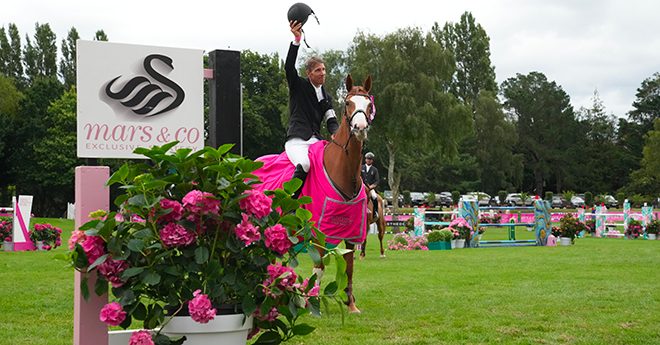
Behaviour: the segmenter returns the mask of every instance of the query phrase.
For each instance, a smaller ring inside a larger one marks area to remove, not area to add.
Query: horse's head
[[[352,77],[349,74],[346,79],[346,85],[347,95],[345,99],[345,104],[344,115],[351,132],[358,140],[362,141],[367,138],[367,133],[370,127],[370,123],[373,110],[372,98],[369,94],[372,84],[371,76],[369,75],[365,81],[364,86],[354,86]]]

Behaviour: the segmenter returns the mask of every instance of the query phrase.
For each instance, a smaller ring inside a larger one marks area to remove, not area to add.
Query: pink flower
[[[175,247],[180,246],[188,245],[196,241],[196,236],[194,232],[189,231],[179,224],[175,223],[168,223],[164,228],[160,230],[159,234],[166,248],[170,249]]]
[[[152,339],[152,336],[150,332],[146,330],[142,330],[134,332],[133,333],[129,340],[129,345],[154,345],[154,343]]]
[[[81,244],[89,261],[89,264],[93,264],[98,258],[106,254],[105,250],[103,246],[105,242],[102,237],[98,236],[87,236],[84,242]]]
[[[129,268],[129,265],[125,261],[108,259],[102,264],[98,266],[98,271],[107,281],[111,283],[114,288],[118,288],[126,283],[119,278],[119,273]]]
[[[282,279],[276,286],[280,291],[289,290],[294,287],[297,277],[292,268],[284,266],[279,262],[278,263],[269,265],[267,269],[270,277],[263,282],[263,285],[267,288],[264,288],[263,292],[269,294],[273,297],[278,296],[271,292],[271,285],[278,279]]]
[[[42,248],[47,251],[52,249],[52,246],[48,245],[43,245]]]
[[[235,230],[236,236],[245,242],[245,245],[249,245],[251,243],[260,239],[261,235],[256,227],[252,223],[248,221],[248,217],[247,214],[243,214],[243,221],[236,226]]]
[[[195,297],[189,303],[189,309],[191,318],[195,321],[201,323],[207,323],[215,318],[217,310],[215,309],[211,309],[212,306],[210,301],[208,300],[208,296],[200,293],[202,291],[198,289],[193,294]]]
[[[258,307],[254,314],[258,319],[264,321],[264,320],[271,321],[275,321],[279,314],[276,307],[272,307],[269,313],[264,316],[261,315],[260,307],[259,309]]]
[[[172,209],[169,213],[163,216],[158,219],[159,222],[168,221],[176,221],[180,220],[185,212],[184,208],[179,202],[175,200],[164,199],[160,201],[160,205],[163,210]]]
[[[282,255],[289,251],[292,244],[288,237],[287,229],[280,224],[276,224],[275,226],[267,228],[264,232],[265,236],[265,242],[266,246],[272,249]]]
[[[249,195],[239,201],[239,206],[243,209],[257,218],[261,218],[269,214],[271,210],[272,199],[261,192],[261,191],[254,190],[250,192],[243,193]]]
[[[111,326],[118,326],[125,320],[126,316],[126,312],[122,308],[120,304],[116,302],[111,302],[104,307],[101,311],[100,316],[100,320],[106,323]]]
[[[192,190],[182,199],[184,207],[188,210],[194,213],[217,213],[219,209],[220,201],[213,198],[213,194],[206,192],[202,192],[198,190]]]
[[[248,334],[247,339],[248,340],[252,339],[255,335],[259,333],[261,329],[258,327],[256,327]]]

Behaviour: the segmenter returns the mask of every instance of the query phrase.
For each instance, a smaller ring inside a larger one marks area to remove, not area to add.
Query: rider
[[[329,132],[334,136],[339,127],[335,113],[333,109],[331,96],[325,91],[323,84],[325,80],[326,72],[323,60],[315,56],[310,57],[305,63],[305,67],[307,78],[299,77],[295,64],[302,34],[302,24],[292,20],[289,27],[295,38],[290,45],[285,64],[285,69],[289,90],[289,119],[285,149],[290,160],[296,168],[292,177],[301,179],[304,185],[310,166],[308,151],[309,147],[322,139],[320,132],[321,122],[325,119]],[[298,199],[303,186],[292,196]]]
[[[365,153],[365,163],[367,164],[362,165],[361,175],[364,183],[370,190],[370,195],[373,202],[373,214],[374,218],[378,218],[378,206],[377,195],[375,191],[379,180],[379,173],[377,168],[372,165],[375,157],[372,152]]]

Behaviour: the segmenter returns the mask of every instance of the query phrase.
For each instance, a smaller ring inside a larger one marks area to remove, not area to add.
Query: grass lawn
[[[660,344],[660,299],[656,292],[660,285],[660,276],[655,265],[660,247],[660,241],[628,240],[590,237],[576,240],[576,245],[564,247],[479,248],[444,251],[386,251],[387,259],[379,259],[377,236],[369,235],[367,260],[356,262],[354,289],[360,314],[348,315],[343,326],[337,307],[333,305],[321,320],[310,316],[304,321],[318,328],[310,336],[294,338],[291,344],[554,344]],[[71,344],[73,328],[73,271],[62,268],[63,263],[51,259],[54,253],[67,251],[66,245],[50,252],[0,252],[0,344]],[[489,228],[483,236],[492,239],[506,239],[506,230]],[[50,219],[49,223],[69,231],[73,228],[73,221]],[[311,272],[311,260],[302,257],[298,271],[308,276]],[[533,233],[519,228],[516,235],[520,239],[533,238]],[[325,277],[332,277],[334,266],[329,266]]]

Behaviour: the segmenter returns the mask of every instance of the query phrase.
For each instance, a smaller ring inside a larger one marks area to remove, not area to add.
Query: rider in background
[[[300,77],[295,66],[302,33],[302,25],[296,21],[290,21],[290,28],[295,38],[290,45],[285,64],[285,69],[289,90],[289,120],[285,150],[291,162],[296,166],[293,177],[301,179],[304,185],[310,166],[308,155],[308,150],[311,145],[321,140],[321,122],[325,119],[329,132],[334,136],[339,127],[332,103],[332,99],[323,86],[326,74],[323,60],[315,56],[311,57],[305,62],[306,78]],[[292,197],[299,198],[302,186]]]
[[[370,190],[370,196],[373,202],[373,217],[376,218],[378,217],[378,209],[377,194],[375,190],[377,186],[379,179],[379,173],[377,168],[372,165],[375,157],[372,152],[365,153],[365,163],[367,164],[362,165],[361,176],[365,184]]]

